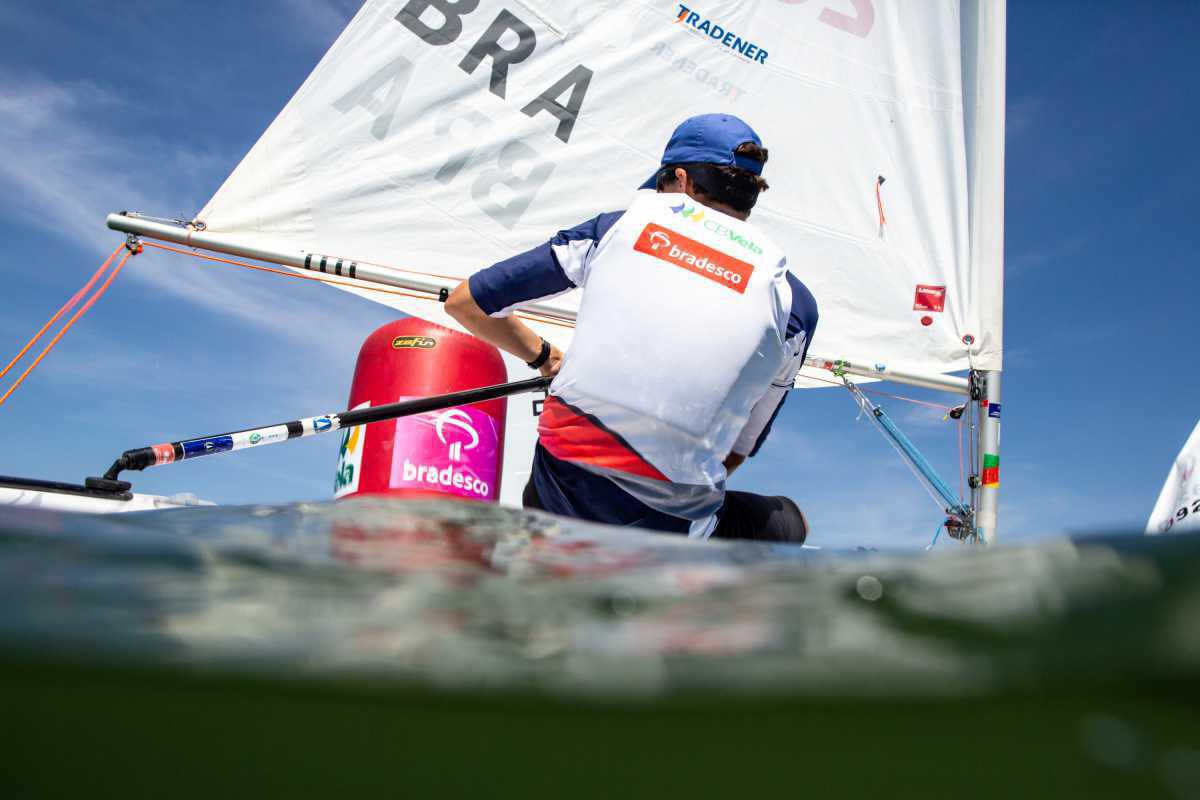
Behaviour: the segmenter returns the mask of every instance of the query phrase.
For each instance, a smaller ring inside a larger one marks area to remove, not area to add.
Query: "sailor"
[[[787,269],[783,251],[747,219],[761,191],[769,188],[761,173],[769,153],[749,124],[729,114],[708,114],[687,119],[676,128],[665,149],[659,170],[641,187],[626,210],[602,214],[559,233],[544,244],[475,273],[448,296],[446,311],[469,331],[555,378],[543,407],[531,479],[524,492],[524,505],[575,518],[708,537],[803,542],[809,529],[802,513],[791,499],[726,490],[726,476],[759,451],[793,383],[815,331],[818,315],[813,294]],[[565,355],[510,313],[524,305],[577,288],[583,289],[574,337]]]

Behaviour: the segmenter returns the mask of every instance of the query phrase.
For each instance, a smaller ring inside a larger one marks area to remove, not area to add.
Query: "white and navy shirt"
[[[526,303],[551,297],[578,287],[584,289],[574,338],[552,387],[539,423],[539,446],[533,472],[534,485],[547,510],[575,517],[708,536],[724,501],[726,473],[722,461],[730,451],[753,457],[761,446],[801,366],[817,322],[816,302],[805,286],[787,271],[783,252],[753,225],[699,204],[684,195],[639,191],[626,211],[604,214],[558,234],[545,244],[474,274],[469,281],[472,297],[487,314],[502,316]]]

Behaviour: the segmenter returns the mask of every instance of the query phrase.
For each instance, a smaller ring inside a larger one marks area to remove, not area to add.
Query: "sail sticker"
[[[677,4],[678,11],[675,23],[682,23],[688,26],[693,30],[710,38],[737,53],[758,64],[765,64],[768,55],[768,51],[730,31],[715,22],[694,11],[682,4]]]
[[[946,286],[917,285],[916,290],[913,310],[920,311],[943,312],[946,292]]]
[[[988,417],[996,419],[1001,419],[1001,403],[988,403]]]
[[[982,481],[984,487],[997,487],[999,484],[999,456],[992,454],[984,454]]]
[[[752,265],[721,252],[676,232],[650,222],[644,228],[634,246],[635,250],[684,269],[743,295],[754,269]]]

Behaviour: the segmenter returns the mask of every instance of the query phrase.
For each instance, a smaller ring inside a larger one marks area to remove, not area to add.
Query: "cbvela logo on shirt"
[[[753,272],[753,265],[735,258],[669,229],[650,223],[643,230],[634,246],[635,250],[681,268],[719,284],[740,294],[744,294],[746,286]]]
[[[723,239],[727,238],[732,242],[756,254],[762,254],[762,248],[752,241],[747,239],[741,234],[711,218],[706,218],[704,211],[696,206],[688,206],[682,204],[668,207],[673,213],[678,214],[694,223],[703,222],[703,227]]]
[[[680,214],[684,218],[696,223],[701,222],[705,215],[703,210],[698,210],[696,206],[687,206],[681,203],[680,205],[670,207],[671,211],[676,214]]]

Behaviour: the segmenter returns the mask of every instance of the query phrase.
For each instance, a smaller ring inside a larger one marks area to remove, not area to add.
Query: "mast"
[[[976,373],[978,381],[982,384],[982,394],[979,404],[979,472],[981,487],[976,515],[976,526],[979,539],[985,545],[996,544],[996,534],[999,494],[999,480],[1001,372],[997,369]]]
[[[980,329],[972,351],[973,400],[978,402],[978,472],[980,483],[977,510],[977,530],[980,541],[987,545],[996,544],[999,489],[1003,307],[1005,118],[1006,71],[1006,3],[1002,0],[963,0],[961,11],[963,98],[969,205],[969,226],[971,271],[979,281],[972,289],[974,307],[978,309]]]

